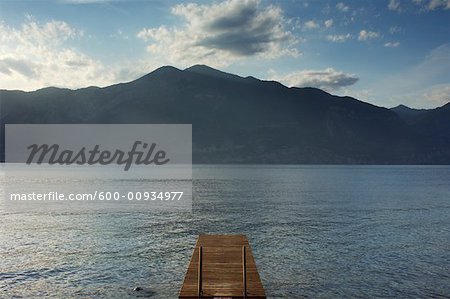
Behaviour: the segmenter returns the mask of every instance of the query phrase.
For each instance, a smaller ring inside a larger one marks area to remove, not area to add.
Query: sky
[[[244,76],[252,76],[265,80],[276,80],[290,87],[316,87],[337,95],[348,95],[373,104],[389,108],[401,104],[416,108],[435,108],[450,101],[450,0],[384,0],[364,1],[290,0],[276,1],[254,0],[198,1],[57,0],[53,1],[12,1],[0,0],[0,89],[16,89],[30,91],[50,86],[76,88],[91,86],[104,86],[136,79],[164,65],[171,65],[181,69],[197,64],[205,64],[218,69]]]

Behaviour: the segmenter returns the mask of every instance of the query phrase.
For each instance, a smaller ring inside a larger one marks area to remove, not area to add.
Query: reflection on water
[[[53,297],[136,298],[140,297],[171,298],[176,296],[184,276],[197,235],[201,233],[243,233],[249,237],[261,277],[269,297],[419,297],[450,296],[450,172],[450,167],[336,166],[195,166],[193,172],[193,212],[144,211],[122,212],[116,209],[63,211],[50,213],[42,211],[15,212],[0,205],[0,297]],[[0,178],[1,189],[8,183],[8,178]],[[132,291],[137,286],[143,287],[143,291]],[[143,180],[138,184],[149,184]]]

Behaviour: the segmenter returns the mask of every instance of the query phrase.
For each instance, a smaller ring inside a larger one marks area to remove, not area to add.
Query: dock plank
[[[200,235],[197,241],[179,294],[179,298],[198,298],[198,275],[199,247],[202,247],[202,298],[244,298],[242,251],[242,247],[246,245],[246,272],[247,298],[266,298],[265,292],[261,282],[247,237],[244,235]]]

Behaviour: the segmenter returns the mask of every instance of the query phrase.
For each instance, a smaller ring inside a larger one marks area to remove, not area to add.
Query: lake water
[[[5,207],[2,200],[0,207],[0,298],[34,298],[43,297],[66,298],[175,298],[181,285],[198,233],[235,233],[248,235],[263,284],[269,297],[345,298],[350,297],[450,297],[450,167],[444,166],[193,166],[193,212],[148,211],[121,212],[117,210],[79,210],[75,212],[13,211]],[[0,189],[8,183],[8,177],[0,177]],[[132,291],[135,286],[143,287],[142,291]]]

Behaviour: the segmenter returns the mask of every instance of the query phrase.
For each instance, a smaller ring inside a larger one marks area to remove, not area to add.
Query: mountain
[[[197,65],[183,70],[168,66],[162,67],[134,81],[118,84],[103,88],[91,87],[74,90],[55,88],[46,88],[31,92],[0,90],[0,122],[5,123],[189,123],[193,125],[193,161],[197,163],[332,163],[395,164],[450,163],[449,120],[447,108],[425,111],[418,122],[408,123],[397,109],[391,110],[366,103],[350,97],[339,97],[314,88],[289,88],[275,81],[264,81],[251,77],[241,77],[201,65]],[[444,125],[433,116],[435,112]]]
[[[427,109],[415,109],[401,104],[397,106],[389,109],[393,111],[402,118],[405,122],[409,123],[413,123],[422,115],[426,114],[429,110]]]

